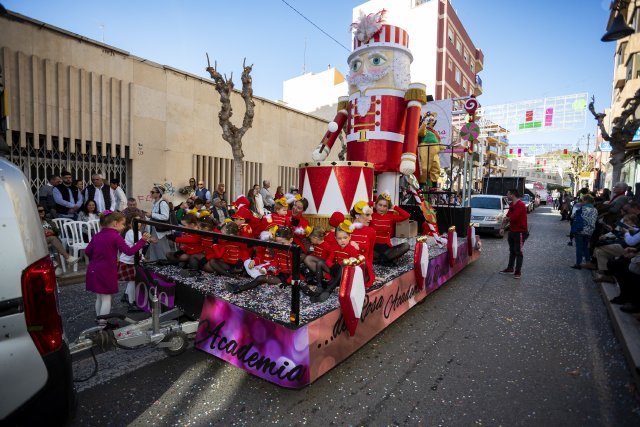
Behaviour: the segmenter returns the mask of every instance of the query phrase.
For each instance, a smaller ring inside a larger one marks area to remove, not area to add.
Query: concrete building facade
[[[140,58],[125,51],[12,12],[0,16],[0,65],[3,69],[8,111],[8,129],[5,136],[11,148],[11,159],[22,167],[34,190],[46,182],[47,175],[66,169],[87,182],[91,173],[100,172],[108,178],[117,177],[123,182],[127,195],[136,197],[143,207],[150,206],[149,190],[152,185],[165,185],[169,198],[182,199],[177,189],[187,185],[189,178],[204,179],[212,190],[218,182],[225,182],[229,193],[233,186],[231,146],[221,137],[222,132],[218,122],[219,96],[210,80]],[[309,160],[311,152],[326,129],[327,121],[255,96],[255,115],[253,126],[243,138],[245,188],[268,178],[273,185],[297,185],[297,164]],[[240,126],[245,109],[243,99],[236,92],[232,98],[234,113],[232,121]]]
[[[624,18],[624,22],[636,32],[616,41],[616,53],[614,59],[613,82],[611,108],[607,113],[610,120],[619,116],[640,88],[640,31],[640,0],[613,0],[611,6],[611,11],[607,27],[609,28],[618,14]],[[632,141],[627,144],[624,163],[621,173],[621,180],[632,186],[636,192],[640,189],[640,139],[637,132]],[[607,165],[607,178],[604,185],[611,187],[611,166]]]

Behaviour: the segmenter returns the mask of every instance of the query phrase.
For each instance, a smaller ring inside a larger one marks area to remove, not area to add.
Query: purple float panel
[[[143,270],[144,267],[136,266],[136,305],[145,311],[151,312],[150,292],[153,288],[162,306],[170,309],[175,307],[176,284],[173,282],[156,273],[148,270]],[[148,277],[152,278],[157,284],[157,286],[148,279]]]
[[[218,297],[210,296],[205,299],[195,343],[196,348],[200,349],[243,369],[249,373],[286,388],[301,388],[313,382],[352,354],[453,276],[480,256],[477,251],[469,258],[465,241],[458,246],[458,257],[453,267],[449,266],[446,252],[430,260],[424,286],[418,286],[414,272],[409,271],[390,281],[381,287],[368,292],[357,329],[354,336],[349,335],[339,307],[297,329],[279,324],[236,306]]]

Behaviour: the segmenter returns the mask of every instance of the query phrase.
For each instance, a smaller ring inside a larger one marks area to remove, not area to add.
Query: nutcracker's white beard
[[[410,82],[410,58],[405,52],[399,51],[395,51],[392,63],[388,66],[384,68],[364,74],[347,74],[347,80],[350,86],[354,86],[359,90],[361,95],[357,99],[357,111],[359,115],[365,115],[369,110],[371,106],[371,96],[363,96],[366,89],[376,86],[376,82],[385,77],[389,72],[393,71],[394,82],[395,88],[403,90],[408,89]]]

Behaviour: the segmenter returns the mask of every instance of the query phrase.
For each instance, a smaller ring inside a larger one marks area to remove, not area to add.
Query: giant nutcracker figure
[[[349,86],[349,96],[340,98],[336,115],[319,145],[312,154],[313,160],[317,162],[325,160],[340,132],[346,125],[347,143],[347,160],[373,163],[378,187],[391,191],[393,204],[398,204],[399,174],[410,175],[416,171],[416,150],[421,109],[426,102],[426,88],[424,84],[410,83],[410,65],[413,59],[409,46],[409,36],[402,28],[384,23],[384,10],[375,14],[361,15],[360,20],[352,25],[355,30],[353,45],[354,49],[348,58],[350,70],[347,79]]]

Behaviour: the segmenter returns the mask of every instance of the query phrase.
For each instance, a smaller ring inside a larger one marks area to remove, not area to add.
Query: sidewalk
[[[634,378],[636,389],[640,391],[640,322],[631,314],[623,312],[619,309],[619,305],[609,303],[611,299],[619,294],[618,284],[606,282],[601,282],[600,287],[601,293],[611,319],[615,333],[619,340],[623,348],[626,360]]]

